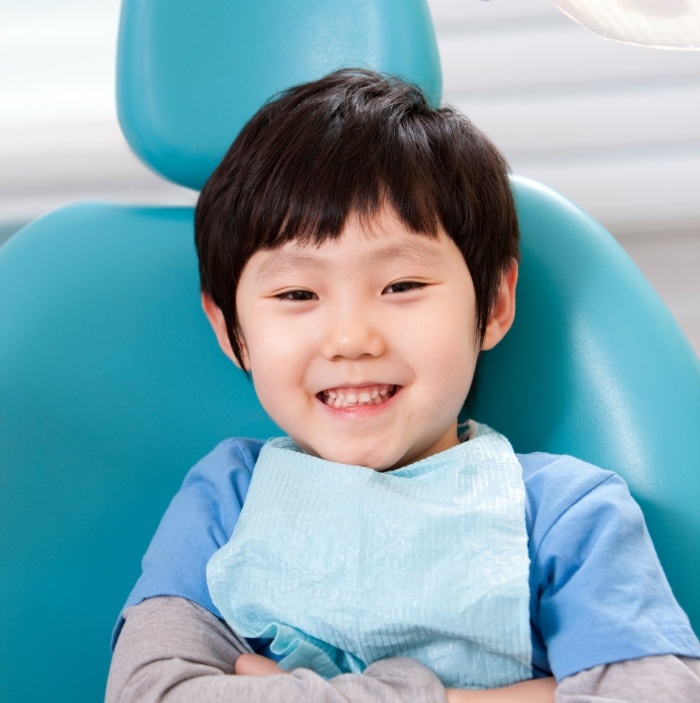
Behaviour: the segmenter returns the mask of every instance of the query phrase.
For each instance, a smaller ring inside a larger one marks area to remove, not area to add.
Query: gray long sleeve
[[[343,703],[350,701],[361,703],[445,703],[445,691],[436,676],[423,666],[409,659],[388,659],[369,666],[363,675],[342,675],[328,681],[307,670],[268,677],[233,676],[235,662],[240,654],[250,651],[246,643],[207,610],[182,598],[160,597],[147,600],[127,610],[125,623],[115,649],[107,687],[106,703],[174,703],[196,701],[238,703],[281,700],[287,703]],[[556,688],[555,703],[656,703],[660,700],[676,703],[700,702],[700,660],[667,655],[639,659],[593,668],[562,680]]]
[[[555,695],[555,703],[655,703],[659,701],[666,703],[700,703],[700,659],[681,658],[670,655],[664,655],[625,661],[614,665],[598,666],[562,680],[557,687]]]
[[[116,645],[107,686],[106,703],[180,703],[224,701],[228,703],[257,703],[261,701],[283,701],[287,703],[346,703],[350,701],[358,703],[446,703],[445,690],[437,677],[423,666],[409,659],[389,659],[373,664],[361,675],[342,675],[328,681],[306,669],[268,677],[232,676],[235,662],[240,654],[250,651],[246,643],[234,634],[227,626],[206,610],[184,599],[175,597],[160,597],[147,600],[125,611],[125,623]]]

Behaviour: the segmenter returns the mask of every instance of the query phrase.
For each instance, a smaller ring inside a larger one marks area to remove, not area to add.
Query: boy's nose
[[[329,359],[339,358],[354,359],[364,356],[377,357],[384,353],[386,347],[385,340],[379,325],[372,321],[369,315],[362,311],[349,311],[336,311],[328,323],[321,350],[323,356]]]

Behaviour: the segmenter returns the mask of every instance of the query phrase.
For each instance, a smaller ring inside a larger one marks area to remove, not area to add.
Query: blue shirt
[[[526,497],[526,522],[530,562],[530,610],[533,651],[533,672],[536,677],[553,673],[558,680],[594,666],[660,654],[700,657],[700,646],[684,613],[676,603],[654,550],[640,510],[620,477],[571,457],[536,453],[517,456],[522,466]],[[187,474],[182,487],[172,500],[143,559],[142,573],[127,601],[125,608],[154,596],[178,596],[193,601],[220,617],[210,598],[206,582],[206,564],[215,551],[228,542],[243,505],[262,441],[231,438],[221,443]],[[124,619],[120,617],[113,639],[114,644]]]

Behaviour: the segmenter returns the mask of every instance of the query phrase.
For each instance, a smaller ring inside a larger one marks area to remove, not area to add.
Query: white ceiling
[[[445,75],[444,98],[468,114],[504,151],[514,171],[543,180],[580,204],[621,237],[700,231],[700,52],[660,51],[607,42],[570,21],[547,0],[429,0],[436,26]],[[65,203],[94,198],[138,202],[193,202],[195,194],[167,183],[150,173],[129,153],[117,125],[112,93],[119,0],[4,0],[0,40],[0,222],[24,221]]]

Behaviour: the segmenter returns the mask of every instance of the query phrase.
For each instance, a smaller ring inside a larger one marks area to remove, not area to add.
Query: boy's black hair
[[[240,331],[235,304],[236,289],[245,264],[257,250],[273,248],[291,240],[318,243],[338,237],[351,213],[366,219],[388,203],[408,229],[420,235],[437,237],[440,224],[461,250],[472,277],[476,296],[477,337],[482,339],[502,276],[519,255],[519,232],[506,161],[488,139],[466,118],[449,107],[432,108],[419,89],[398,79],[359,69],[345,69],[287,90],[262,107],[245,126],[201,192],[195,212],[195,234],[202,292],[210,297],[223,313],[234,352],[242,364]]]

